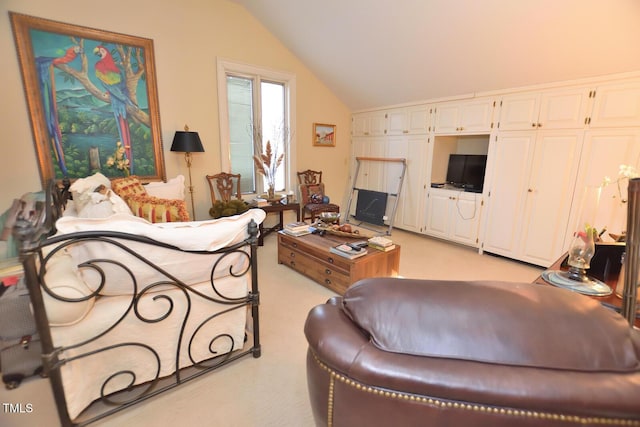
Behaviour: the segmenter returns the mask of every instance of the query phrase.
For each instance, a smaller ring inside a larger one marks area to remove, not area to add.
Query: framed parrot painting
[[[42,183],[51,178],[73,180],[99,172],[108,177],[120,177],[134,174],[147,181],[166,179],[159,116],[153,40],[63,23],[10,12],[11,19],[30,117]]]

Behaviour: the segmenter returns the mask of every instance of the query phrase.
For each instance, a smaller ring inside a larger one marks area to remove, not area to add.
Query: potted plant
[[[275,198],[275,183],[276,173],[284,158],[284,153],[278,153],[277,144],[275,150],[271,147],[271,142],[268,140],[266,144],[265,151],[253,156],[257,172],[264,176],[267,182],[268,188],[267,192],[269,201]]]
[[[271,202],[275,197],[275,189],[277,172],[284,160],[289,133],[286,127],[280,126],[273,134],[276,141],[273,145],[268,138],[265,144],[262,131],[259,127],[253,126],[254,154],[253,159],[257,173],[265,177],[267,185],[267,197]]]

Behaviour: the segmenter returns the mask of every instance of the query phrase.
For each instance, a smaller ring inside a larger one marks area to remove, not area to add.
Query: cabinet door
[[[387,135],[402,135],[408,133],[408,121],[407,110],[404,108],[396,108],[398,109],[389,110],[387,113]]]
[[[400,222],[403,214],[403,206],[406,199],[411,198],[411,194],[406,193],[407,188],[399,189],[399,185],[403,174],[403,163],[399,162],[385,162],[384,165],[385,186],[383,191],[388,193],[386,214],[387,218],[392,218],[394,205],[396,202],[396,196],[393,194],[398,194],[397,201],[397,209],[395,213],[395,217],[393,222],[396,226]],[[390,158],[407,159],[409,150],[409,136],[392,136],[387,139],[386,156]],[[401,190],[399,195],[398,190]]]
[[[601,186],[606,176],[614,180],[618,179],[619,166],[623,164],[635,166],[637,170],[640,166],[640,128],[626,128],[628,129],[589,130],[585,134],[573,199],[568,231],[565,240],[565,250],[569,247],[573,232],[576,228],[581,217],[585,189]],[[611,184],[602,188],[597,212],[591,215],[584,214],[593,218],[595,227],[599,230],[606,227],[609,233],[620,234],[626,227],[627,204],[621,203],[617,185]],[[621,188],[622,195],[626,197],[626,185]]]
[[[595,93],[594,104],[592,115],[590,122],[590,127],[594,128],[605,127],[617,127],[640,126],[640,81],[629,82],[605,85],[598,87]]]
[[[445,239],[448,238],[449,232],[448,228],[449,218],[449,207],[451,195],[449,191],[442,191],[431,189],[428,193],[428,197],[426,217],[426,225],[425,230],[426,234]]]
[[[441,134],[480,133],[490,132],[494,103],[492,99],[481,99],[483,100],[463,101],[452,103],[441,104],[436,107],[434,132]]]
[[[352,171],[349,182],[357,189],[366,189],[378,191],[384,191],[384,172],[381,163],[365,160],[357,161],[356,157],[384,157],[386,138],[374,137],[358,137],[353,138],[352,157]],[[357,203],[357,191],[353,191],[349,188],[349,196],[351,199],[349,214],[354,216]],[[357,179],[354,184],[354,178],[357,172]]]
[[[357,188],[379,191],[385,191],[384,174],[384,168],[382,163],[368,160],[363,160],[359,162],[359,167],[357,179],[355,186]],[[357,157],[384,157],[386,152],[386,138],[359,137],[354,139],[353,150],[353,169],[355,174],[358,163],[356,160]]]
[[[377,191],[386,192],[386,166],[385,162],[367,160],[363,162],[363,166],[365,166],[365,189]],[[382,158],[386,157],[387,149],[387,138],[381,137],[376,137],[368,139],[368,156],[375,158]]]
[[[500,118],[498,126],[500,131],[517,130],[528,130],[537,128],[540,100],[540,93],[523,93],[504,96],[501,101]]]
[[[349,184],[361,189],[366,185],[365,178],[368,175],[367,170],[367,165],[360,161],[359,169],[356,160],[357,157],[369,156],[369,143],[368,145],[369,138],[363,137],[354,137],[352,141],[351,170],[350,179]],[[355,176],[357,172],[357,180],[354,184],[353,180]],[[348,191],[352,191],[350,187]]]
[[[450,217],[449,232],[449,238],[454,241],[472,246],[477,246],[478,234],[478,230],[481,213],[481,194],[459,192],[450,202],[450,206],[449,213]]]
[[[398,135],[425,134],[428,132],[428,128],[430,124],[429,115],[429,106],[425,104],[394,109],[388,111],[387,116],[387,135],[393,136]]]
[[[370,119],[367,115],[362,113],[363,114],[354,114],[352,118],[352,135],[355,137],[365,136],[369,134]]]
[[[507,256],[513,256],[516,252],[520,234],[521,218],[524,207],[526,195],[526,187],[530,169],[531,152],[535,139],[536,132],[501,132],[490,144],[489,161],[487,167],[490,178],[490,188],[488,192],[487,207],[487,216],[484,233],[483,250]]]
[[[386,134],[387,130],[387,113],[384,111],[378,111],[369,113],[370,117],[370,124],[368,136],[382,136]]]
[[[369,112],[354,114],[352,118],[352,124],[353,128],[352,132],[354,137],[367,136],[377,136],[386,135],[387,117],[386,112],[382,111],[375,111],[373,112]]]
[[[590,90],[587,87],[567,90],[560,90],[543,93],[541,97],[538,125],[542,130],[555,129],[580,129],[585,127],[585,122],[588,115],[589,99]]]
[[[443,104],[437,105],[435,109],[434,130],[435,132],[443,134],[451,134],[458,133],[459,129],[459,120],[460,108],[458,104],[453,104]]]
[[[407,107],[406,111],[407,117],[407,134],[425,134],[428,132],[430,124],[430,116],[429,112],[430,106],[426,105],[421,105],[417,106]]]
[[[465,102],[460,105],[460,110],[458,128],[459,132],[468,133],[477,133],[490,132],[491,128],[492,115],[494,104],[493,100],[489,99],[484,99],[484,100]]]
[[[547,131],[538,131],[536,139],[531,172],[527,187],[526,203],[523,216],[521,248],[519,259],[534,264],[548,267],[562,255],[579,161],[583,132],[578,130],[560,131]]]
[[[398,207],[395,218],[394,226],[407,230],[416,232],[420,231],[422,208],[425,191],[424,186],[427,161],[426,155],[428,139],[426,135],[415,135],[411,136],[390,138],[387,152],[388,158],[406,158],[406,168],[400,196],[398,202]],[[389,191],[397,191],[401,163],[390,163],[387,176],[387,184]]]

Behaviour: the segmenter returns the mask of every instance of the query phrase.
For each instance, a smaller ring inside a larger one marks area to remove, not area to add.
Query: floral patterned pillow
[[[300,186],[301,198],[304,204],[314,203],[315,204],[319,204],[323,203],[324,193],[324,186],[323,182],[318,184],[314,184],[308,185],[304,184]]]
[[[163,199],[151,196],[138,194],[134,194],[129,196],[125,199],[129,207],[134,215],[147,220],[152,223],[169,222],[184,222],[190,220],[185,201],[174,199]]]
[[[111,188],[115,193],[126,201],[129,196],[134,195],[148,195],[144,187],[138,177],[134,175],[126,177],[113,179],[111,182]]]

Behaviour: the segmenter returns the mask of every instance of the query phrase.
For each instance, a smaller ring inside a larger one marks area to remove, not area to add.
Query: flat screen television
[[[462,188],[466,191],[473,192],[482,192],[486,167],[487,155],[482,155],[451,154],[449,158],[446,180],[448,184],[452,185],[458,188]]]

